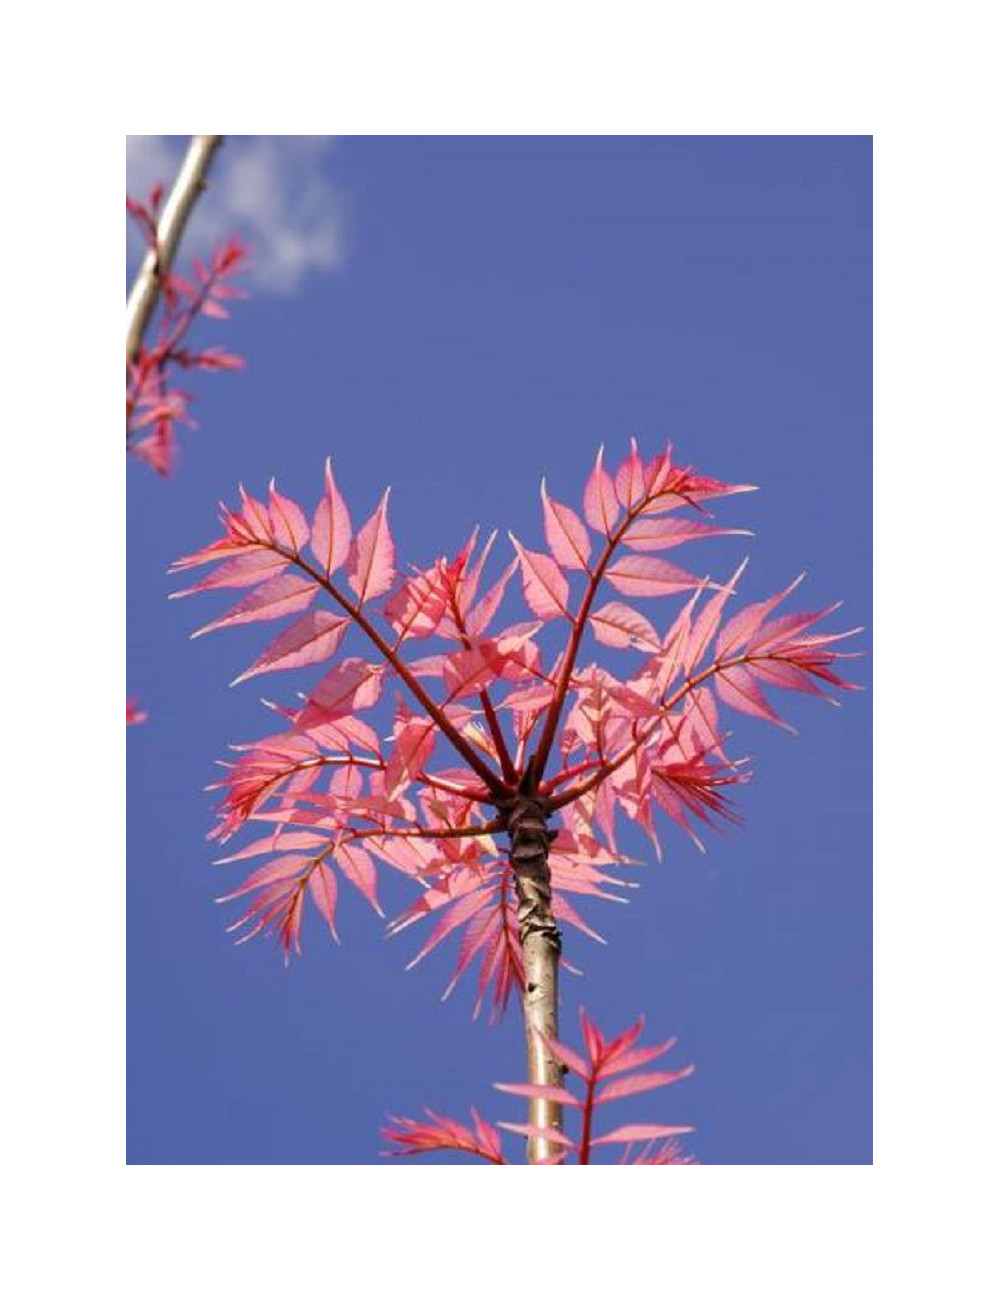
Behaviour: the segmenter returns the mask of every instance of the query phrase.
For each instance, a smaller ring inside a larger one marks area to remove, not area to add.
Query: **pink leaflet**
[[[404,716],[404,720],[397,724],[393,746],[388,760],[385,779],[387,798],[391,800],[421,772],[433,753],[436,737],[436,725],[432,720],[419,715],[408,717]]]
[[[668,549],[693,539],[719,535],[749,534],[748,530],[719,528],[698,521],[681,518],[641,519],[635,521],[625,533],[622,540],[626,546],[633,550],[642,552]]]
[[[295,574],[284,574],[265,581],[236,605],[225,615],[205,625],[192,634],[193,639],[220,628],[258,621],[269,621],[305,609],[315,598],[319,590],[312,580]]]
[[[546,1045],[555,1057],[571,1071],[585,1080],[591,1075],[591,1067],[583,1058],[557,1040],[543,1036]]]
[[[640,1073],[616,1080],[604,1086],[595,1096],[595,1104],[601,1104],[671,1084],[690,1076],[693,1072],[693,1066],[688,1066],[677,1070]]]
[[[632,437],[630,454],[623,462],[615,476],[615,491],[618,500],[627,511],[637,505],[645,494],[645,478],[643,464],[638,452],[636,439]]]
[[[349,658],[341,661],[321,680],[311,693],[306,704],[296,720],[296,730],[304,731],[336,719],[345,718],[359,707],[366,707],[378,698],[383,670],[381,665],[372,665],[358,658]],[[364,706],[358,701],[365,699]]]
[[[757,676],[767,684],[782,688],[818,695],[829,699],[806,669],[783,660],[771,660],[763,659],[754,662],[754,670]]]
[[[530,1098],[537,1098],[555,1101],[563,1105],[580,1108],[581,1104],[580,1100],[568,1090],[560,1087],[540,1084],[520,1083],[494,1083],[493,1086],[497,1091]]]
[[[462,561],[457,582],[457,601],[459,610],[463,617],[467,617],[470,608],[476,596],[484,568],[497,536],[497,530],[493,531],[487,539],[482,551],[474,565],[470,566],[470,561],[478,538],[479,528],[477,524],[459,557]]]
[[[802,633],[841,606],[839,602],[819,611],[813,612],[787,614],[767,622],[756,631],[749,639],[747,645],[748,652],[753,655],[764,653],[777,653],[783,648],[803,640]],[[835,637],[821,636],[809,639],[815,644],[822,644]]]
[[[747,606],[736,614],[720,631],[716,645],[716,657],[725,658],[735,650],[741,649],[757,631],[768,616],[801,582],[806,575],[802,574],[775,596]]]
[[[606,577],[616,589],[629,596],[661,596],[695,588],[700,585],[700,580],[664,560],[645,556],[625,556],[606,570]]]
[[[717,694],[722,701],[738,711],[770,721],[786,729],[790,729],[780,718],[763,695],[754,680],[753,673],[744,665],[734,665],[716,674],[713,680]]]
[[[592,1139],[592,1146],[616,1142],[634,1142],[666,1137],[672,1137],[693,1132],[693,1126],[674,1126],[643,1124],[633,1124],[619,1127],[611,1132]]]
[[[268,510],[263,504],[247,494],[242,484],[239,484],[239,491],[243,507],[241,518],[241,522],[252,540],[268,545],[275,543]]]
[[[660,648],[660,642],[654,627],[641,613],[620,602],[610,602],[590,614],[589,621],[596,639],[603,644],[618,648],[632,647],[657,652]]]
[[[300,508],[295,502],[279,493],[272,478],[269,487],[270,504],[269,509],[269,519],[275,540],[280,547],[298,554],[309,540],[310,532],[308,524]]]
[[[216,865],[224,865],[251,857],[274,852],[278,850],[318,848],[328,842],[327,837],[306,831],[299,831],[277,835],[271,834],[253,842],[236,853],[214,860]]]
[[[347,508],[335,484],[330,459],[327,458],[325,466],[325,492],[315,511],[312,525],[311,546],[313,554],[319,562],[328,577],[341,566],[347,557],[352,537],[351,521]]]
[[[497,1127],[530,1138],[543,1139],[567,1148],[574,1148],[576,1144],[563,1133],[552,1128],[545,1128],[532,1125],[508,1122],[499,1122]]]
[[[176,599],[194,593],[217,588],[240,588],[254,585],[278,574],[288,565],[289,559],[270,550],[256,549],[239,554],[224,562],[213,572],[207,575],[192,587],[171,593],[168,599]],[[213,562],[213,557],[189,557],[189,561],[179,561],[170,567],[171,573],[194,564]]]
[[[610,538],[620,512],[613,482],[603,466],[603,446],[598,452],[594,469],[589,477],[584,494],[584,515],[591,527]]]
[[[557,562],[565,568],[587,571],[591,550],[591,543],[588,531],[583,523],[571,508],[549,498],[544,479],[541,486],[545,535],[551,552]]]
[[[233,686],[259,674],[306,666],[323,661],[335,653],[350,622],[347,616],[337,616],[325,610],[318,610],[306,614],[278,636],[257,659],[252,666],[232,681]]]
[[[525,600],[537,617],[546,620],[566,614],[569,589],[567,580],[559,567],[552,558],[544,554],[531,551],[524,547],[511,535],[519,559]]]
[[[346,877],[359,891],[380,917],[385,917],[377,899],[377,874],[375,865],[369,854],[357,845],[346,843],[334,848],[333,855]]]
[[[494,680],[497,675],[485,656],[482,647],[473,647],[472,649],[455,651],[445,657],[443,668],[443,681],[450,701],[479,693]]]
[[[427,904],[427,909],[448,908],[439,917],[419,952],[407,965],[408,970],[414,967],[452,932],[481,912],[491,913],[494,907],[495,881],[489,879],[480,884],[481,878],[470,872],[453,872],[417,902]],[[390,934],[397,933],[419,915],[414,904],[414,915],[405,912],[390,928]],[[459,877],[451,884],[451,874]]]
[[[745,559],[728,582],[718,590],[698,613],[689,629],[682,660],[683,669],[687,675],[691,674],[700,662],[717,631],[725,605],[736,589],[736,585],[748,563]]]
[[[428,637],[435,633],[447,608],[447,592],[443,579],[441,561],[407,579],[385,605],[384,612],[387,621],[391,624],[399,639]]]
[[[240,887],[231,893],[217,897],[216,902],[226,902],[280,881],[285,881],[298,876],[311,860],[308,856],[294,854],[282,856],[257,869],[248,876]]]
[[[348,582],[358,599],[359,604],[384,594],[391,587],[395,577],[395,548],[387,518],[387,506],[390,490],[387,489],[374,513],[362,527],[352,544],[347,562],[347,574]]]
[[[466,627],[471,638],[479,637],[487,628],[501,603],[507,583],[518,566],[518,561],[514,560],[481,600],[469,613],[466,618]]]
[[[317,909],[327,924],[334,939],[338,939],[335,924],[335,915],[337,896],[337,885],[335,875],[325,863],[319,863],[311,872],[308,882],[309,893]]]

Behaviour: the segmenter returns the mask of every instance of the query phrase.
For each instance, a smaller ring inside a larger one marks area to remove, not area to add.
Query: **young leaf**
[[[324,609],[306,614],[283,632],[272,642],[251,667],[234,679],[231,686],[263,673],[307,666],[327,659],[335,653],[350,622],[347,616],[339,617]]]
[[[536,615],[544,621],[567,613],[567,604],[569,589],[567,580],[556,562],[548,556],[525,548],[511,535],[520,563],[525,600]]]
[[[312,580],[293,574],[284,574],[265,581],[223,616],[202,627],[192,634],[193,639],[220,628],[258,621],[268,621],[305,609],[316,597],[318,589]]]
[[[632,647],[654,652],[660,649],[660,643],[654,627],[641,613],[620,602],[610,602],[590,615],[590,622],[596,639],[603,644],[618,648]]]
[[[624,556],[606,570],[607,579],[616,589],[629,596],[662,596],[697,588],[701,581],[666,561],[646,556]]]
[[[668,549],[693,539],[722,535],[751,535],[748,530],[719,528],[698,521],[680,518],[637,519],[623,536],[623,543],[632,550],[645,552]]]
[[[314,688],[296,722],[297,731],[306,731],[333,720],[350,715],[359,704],[359,699],[363,698],[367,706],[377,698],[382,671],[381,666],[375,667],[358,658],[341,660]]]
[[[571,508],[549,498],[543,478],[541,490],[546,538],[551,552],[558,564],[566,568],[587,571],[591,551],[591,541],[585,525]]]
[[[270,504],[269,517],[272,531],[278,546],[297,554],[301,551],[309,540],[310,530],[302,511],[296,503],[278,492],[272,478],[269,487]]]
[[[395,577],[395,548],[387,518],[387,507],[389,492],[387,488],[376,511],[360,530],[351,547],[347,563],[348,583],[357,596],[359,605],[388,591]]]
[[[328,457],[325,467],[325,492],[315,511],[311,533],[311,550],[328,577],[343,564],[348,554],[352,537],[350,516],[334,481],[331,462]]]
[[[620,513],[614,485],[609,475],[603,466],[603,446],[598,451],[595,467],[588,480],[584,495],[584,515],[591,527],[610,538]]]

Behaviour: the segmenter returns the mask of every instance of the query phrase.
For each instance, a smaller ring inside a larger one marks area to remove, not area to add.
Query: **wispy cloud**
[[[332,137],[311,136],[271,137],[228,137],[212,164],[209,191],[199,200],[183,240],[181,256],[206,253],[212,245],[237,229],[251,247],[253,266],[246,280],[258,290],[293,293],[310,270],[330,270],[342,260],[343,205],[323,166],[335,142]],[[127,136],[127,188],[130,195],[144,199],[158,180],[169,188],[187,145],[187,137]]]

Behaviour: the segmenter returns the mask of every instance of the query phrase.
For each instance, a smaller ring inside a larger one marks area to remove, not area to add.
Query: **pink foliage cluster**
[[[703,502],[748,490],[703,476],[675,462],[670,448],[645,461],[634,444],[613,474],[599,453],[583,493],[582,512],[541,492],[544,550],[512,538],[514,557],[491,581],[485,576],[497,534],[480,543],[477,529],[456,554],[401,573],[388,518],[388,493],[357,530],[327,462],[323,493],[310,514],[271,485],[265,501],[243,492],[238,508],[222,507],[222,537],[172,566],[176,572],[210,565],[209,574],[178,595],[235,588],[244,592],[235,605],[194,633],[282,619],[288,623],[237,679],[327,664],[299,704],[270,706],[280,725],[264,739],[237,747],[220,783],[219,823],[212,835],[223,842],[252,822],[268,831],[222,861],[264,860],[224,900],[243,900],[243,910],[231,927],[244,940],[266,931],[277,935],[286,957],[297,949],[308,902],[335,938],[339,887],[348,883],[379,913],[378,873],[388,867],[418,887],[417,899],[390,927],[394,933],[425,919],[433,924],[417,960],[451,934],[459,938],[455,980],[478,961],[478,1007],[487,996],[501,1009],[522,980],[510,865],[495,836],[504,830],[503,805],[528,783],[558,823],[551,853],[555,915],[563,924],[592,933],[571,900],[580,896],[608,898],[625,882],[607,871],[628,864],[617,845],[616,818],[641,825],[659,855],[658,813],[696,839],[698,825],[734,816],[730,792],[749,776],[742,762],[727,755],[722,709],[781,723],[766,691],[777,688],[816,693],[847,685],[835,670],[842,634],[815,630],[834,607],[811,613],[777,613],[796,585],[735,612],[730,607],[743,566],[723,582],[693,575],[662,555],[719,533]],[[525,607],[501,627],[496,620],[516,573]],[[371,712],[390,689],[396,693],[391,736]],[[680,601],[665,622],[634,604],[662,597]],[[587,658],[596,649],[620,652],[617,671]],[[564,629],[556,655],[543,650],[542,629]]]
[[[494,1085],[499,1091],[529,1098],[544,1097],[559,1103],[579,1119],[577,1135],[527,1124],[501,1122],[496,1127],[484,1121],[473,1109],[471,1127],[426,1110],[423,1120],[392,1117],[382,1136],[394,1146],[384,1154],[397,1157],[440,1151],[461,1151],[495,1164],[507,1164],[498,1127],[526,1137],[542,1137],[555,1144],[559,1153],[542,1164],[595,1163],[596,1148],[620,1146],[619,1164],[691,1164],[696,1162],[685,1154],[675,1138],[693,1131],[690,1126],[638,1123],[624,1124],[600,1133],[594,1129],[599,1106],[672,1084],[690,1076],[694,1067],[650,1071],[642,1069],[675,1046],[675,1039],[653,1046],[637,1046],[643,1027],[642,1018],[615,1038],[608,1041],[582,1008],[580,1015],[583,1055],[552,1039],[544,1040],[567,1072],[582,1084],[582,1096],[564,1087],[524,1083]]]
[[[194,257],[189,278],[171,271],[160,275],[160,301],[151,344],[141,344],[134,359],[127,362],[126,447],[162,475],[169,474],[175,461],[177,445],[175,427],[178,423],[194,425],[189,413],[190,395],[172,383],[172,369],[231,370],[243,367],[243,359],[216,345],[192,351],[185,341],[199,315],[224,320],[230,316],[225,302],[246,295],[230,282],[245,266],[247,252],[235,234],[213,252],[207,263]],[[156,249],[158,212],[163,192],[157,185],[145,205],[127,197],[127,214],[133,219],[149,248]]]

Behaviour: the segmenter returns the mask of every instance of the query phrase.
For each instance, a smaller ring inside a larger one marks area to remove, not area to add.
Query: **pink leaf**
[[[343,844],[334,849],[334,856],[347,878],[362,894],[379,916],[384,916],[376,896],[377,882],[376,867],[371,857],[364,849],[352,844]]]
[[[586,571],[591,551],[591,541],[586,527],[570,507],[550,499],[543,479],[541,488],[545,533],[549,547],[556,561],[565,568]]]
[[[546,1037],[544,1040],[548,1048],[557,1059],[569,1069],[584,1079],[588,1078],[591,1072],[591,1067],[583,1058],[556,1040]]]
[[[250,668],[233,680],[231,686],[263,673],[306,666],[323,661],[335,653],[350,622],[348,617],[338,617],[324,609],[306,614],[278,636],[266,649]]]
[[[527,1097],[551,1100],[567,1106],[579,1108],[581,1104],[580,1100],[567,1089],[555,1086],[525,1083],[496,1083],[492,1086],[498,1091]]]
[[[572,1149],[576,1144],[564,1134],[552,1128],[544,1128],[533,1125],[505,1122],[499,1122],[498,1127],[527,1137],[544,1140]]]
[[[387,764],[385,793],[388,799],[392,799],[416,776],[421,772],[433,752],[436,736],[435,723],[428,718],[418,715],[406,719],[396,730],[393,748]]]
[[[285,574],[265,581],[223,616],[202,627],[192,634],[192,639],[219,628],[259,621],[269,621],[305,609],[316,597],[318,589],[312,580],[293,574]]]
[[[623,541],[630,549],[643,552],[667,549],[693,539],[717,535],[749,535],[748,530],[719,528],[694,520],[675,518],[646,519],[635,520],[624,535]]]
[[[277,492],[273,478],[269,486],[270,503],[269,516],[272,530],[277,544],[283,548],[298,554],[309,540],[310,532],[308,524],[299,506],[293,501]]]
[[[643,556],[627,556],[620,559],[606,571],[607,578],[616,589],[630,596],[661,596],[695,588],[700,585],[700,580],[664,560]]]
[[[547,620],[567,613],[566,604],[569,592],[568,582],[558,565],[549,556],[526,549],[511,534],[511,539],[516,549],[520,561],[525,600],[534,613],[540,618]]]
[[[660,649],[660,642],[654,627],[642,614],[619,602],[610,602],[590,615],[590,620],[595,637],[601,643],[618,648],[634,647],[655,652]]]
[[[620,512],[613,482],[603,466],[603,446],[598,453],[595,465],[585,489],[584,498],[584,514],[587,521],[595,531],[603,532],[609,539]]]
[[[198,592],[219,588],[239,588],[252,586],[280,573],[290,563],[289,558],[269,550],[256,549],[251,552],[240,554],[221,563],[217,569],[207,575],[192,587],[171,593],[169,599],[175,599]],[[190,557],[190,564],[212,562],[213,556],[203,553],[196,557]],[[181,561],[171,567],[171,573],[182,567],[188,567],[188,561]]]
[[[470,637],[478,637],[486,630],[502,600],[507,583],[518,565],[515,559],[482,599],[470,612],[466,620],[466,626]]]
[[[217,902],[226,902],[266,886],[298,876],[311,860],[307,857],[302,855],[287,855],[278,858],[252,872],[238,889],[226,895],[217,898]]]
[[[671,1137],[689,1133],[694,1131],[692,1126],[673,1126],[642,1124],[633,1124],[620,1127],[607,1134],[593,1139],[591,1144],[596,1145],[614,1142],[627,1142],[644,1141],[664,1137]]]
[[[741,712],[767,720],[787,728],[778,715],[770,705],[754,681],[752,673],[743,665],[734,665],[720,672],[714,678],[714,684],[720,699],[731,707]]]
[[[801,574],[781,592],[766,600],[748,605],[725,624],[719,634],[716,646],[716,657],[724,658],[734,651],[742,648],[757,631],[769,615],[801,582],[805,575]]]
[[[456,651],[446,657],[443,672],[443,680],[450,701],[479,692],[497,677],[497,672],[489,661],[481,645],[468,650]]]
[[[670,1084],[690,1076],[693,1072],[693,1067],[689,1066],[678,1070],[642,1073],[616,1080],[602,1088],[595,1098],[595,1104],[601,1104]]]
[[[440,563],[407,579],[386,604],[384,612],[400,639],[429,637],[435,633],[447,608],[447,593],[443,580]]]
[[[325,863],[320,863],[311,872],[308,883],[309,892],[317,909],[327,924],[334,939],[338,938],[335,926],[335,915],[337,895],[337,885],[335,875]]]
[[[351,521],[345,504],[334,482],[331,463],[328,457],[325,467],[325,492],[315,512],[312,526],[311,549],[328,577],[346,560],[349,551],[352,535]]]
[[[642,461],[638,453],[636,439],[632,438],[630,453],[617,472],[615,479],[615,489],[618,500],[627,511],[637,505],[645,493],[645,481]]]
[[[295,722],[297,730],[304,731],[338,718],[346,717],[354,711],[359,695],[367,690],[368,695],[374,691],[376,699],[381,677],[381,667],[377,668],[360,659],[352,658],[344,660],[333,668],[314,688],[305,706]],[[367,702],[374,703],[374,697]]]
[[[601,1074],[606,1077],[629,1070],[637,1069],[664,1054],[676,1045],[676,1039],[672,1038],[661,1044],[627,1050],[621,1054],[609,1052],[609,1058]]]
[[[395,548],[387,520],[387,505],[389,494],[388,488],[375,512],[362,527],[352,545],[348,560],[347,575],[349,584],[358,598],[359,604],[383,594],[390,588],[395,576]]]

